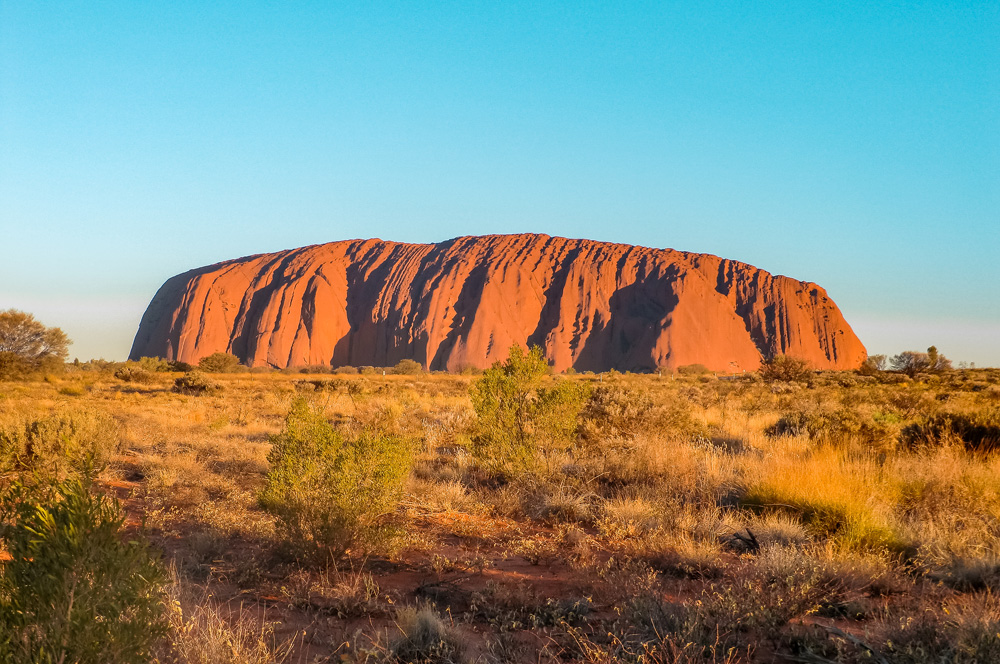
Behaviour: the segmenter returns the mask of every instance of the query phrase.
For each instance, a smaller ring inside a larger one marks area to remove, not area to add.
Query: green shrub
[[[796,357],[784,355],[778,355],[764,363],[760,370],[761,377],[769,381],[782,381],[786,382],[801,381],[807,381],[813,373],[807,361]]]
[[[478,418],[471,448],[472,453],[487,470],[498,475],[537,471],[550,452],[564,449],[574,442],[580,412],[590,393],[589,385],[563,379],[550,388],[540,388],[541,379],[548,373],[549,368],[540,348],[534,347],[526,353],[520,346],[513,345],[505,362],[497,362],[470,386],[470,398]]]
[[[894,447],[899,437],[901,419],[893,413],[877,411],[870,414],[856,407],[843,407],[829,410],[810,409],[787,412],[764,432],[771,437],[784,436],[807,435],[812,439],[827,442],[845,442],[852,438],[866,445],[879,449],[888,449]]]
[[[198,368],[203,371],[210,373],[234,373],[244,369],[238,358],[231,354],[222,352],[217,352],[202,358],[198,363]]]
[[[189,371],[182,376],[175,379],[173,391],[183,394],[193,395],[212,394],[217,393],[221,391],[221,385],[208,380],[204,375],[197,371]]]
[[[950,438],[960,440],[969,451],[988,452],[1000,450],[1000,408],[968,413],[940,413],[926,417],[920,422],[910,424],[901,431],[901,442],[908,447],[913,448],[925,445],[933,445],[940,444]]]
[[[401,609],[397,615],[396,623],[401,634],[389,644],[387,660],[392,663],[421,664],[448,664],[461,661],[464,648],[463,638],[449,625],[429,605],[418,609],[412,607]]]
[[[510,350],[508,359],[503,363],[497,362],[470,386],[470,397],[477,416],[476,430],[472,440],[471,452],[481,463],[494,472],[502,473],[533,468],[536,461],[536,447],[532,439],[535,391],[548,367],[539,348],[534,346],[528,354],[515,344]]]
[[[124,382],[133,382],[143,384],[147,384],[154,381],[154,376],[152,372],[146,369],[139,363],[128,362],[114,371],[114,377]]]
[[[67,410],[35,419],[25,418],[9,424],[0,430],[0,467],[6,465],[22,471],[39,471],[55,475],[62,475],[70,471],[78,470],[89,464],[101,465],[109,461],[121,444],[120,424],[114,418],[104,412],[89,410]]]
[[[535,437],[544,456],[548,458],[550,454],[567,451],[576,442],[580,413],[591,394],[591,388],[589,384],[582,382],[560,379],[550,388],[541,387],[537,389],[534,407],[534,421]]]
[[[332,372],[331,366],[327,364],[311,364],[302,366],[294,367],[295,371],[302,374],[328,374]]]
[[[423,371],[423,366],[418,362],[411,359],[402,359],[392,369],[392,374],[405,375],[420,375]]]
[[[142,369],[152,373],[159,373],[177,370],[173,368],[174,363],[162,358],[156,357],[141,357],[137,363]]]
[[[11,558],[0,566],[0,653],[5,654],[4,662],[107,664],[149,662],[151,646],[166,633],[162,597],[165,575],[141,540],[122,538],[124,516],[116,501],[91,493],[88,483],[75,478],[53,486],[29,489],[17,485],[0,496],[0,542]]]
[[[638,394],[624,386],[616,384],[597,386],[581,411],[580,434],[588,441],[597,442],[614,437],[631,437],[648,427],[653,414],[654,403],[646,394]]]
[[[311,407],[305,399],[299,397],[293,403],[281,432],[271,438],[272,449],[268,456],[270,467],[260,501],[264,508],[278,517],[280,526],[291,542],[299,543],[333,558],[341,557],[351,548],[368,548],[382,544],[391,533],[385,519],[398,508],[403,484],[412,464],[412,450],[400,439],[369,428],[353,440],[345,440],[326,419],[318,408]]]
[[[698,363],[677,367],[677,373],[681,375],[703,375],[711,372],[705,365]]]

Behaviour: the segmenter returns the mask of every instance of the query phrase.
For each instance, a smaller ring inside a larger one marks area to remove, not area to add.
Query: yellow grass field
[[[148,382],[120,381],[110,370],[71,368],[43,380],[0,383],[0,465],[6,487],[24,481],[27,472],[64,476],[80,472],[80,460],[98,450],[96,490],[116,497],[125,513],[125,533],[147,539],[170,577],[161,598],[170,632],[156,652],[159,662],[842,662],[1000,662],[1000,370],[962,370],[908,379],[891,374],[822,373],[798,383],[767,382],[755,376],[602,374],[544,377],[542,388],[566,381],[585,385],[592,397],[561,444],[540,444],[536,461],[522,472],[487,472],[481,455],[472,454],[478,421],[469,393],[478,375],[305,374],[292,372],[209,374],[220,390],[198,395],[172,391],[179,373],[153,373]],[[272,444],[298,398],[348,440],[374,430],[406,444],[413,459],[391,513],[377,515],[381,536],[336,555],[306,554],[262,503]]]

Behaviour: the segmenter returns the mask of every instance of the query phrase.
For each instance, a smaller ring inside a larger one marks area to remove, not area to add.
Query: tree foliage
[[[863,375],[875,375],[885,371],[888,367],[888,359],[886,355],[882,354],[875,354],[867,357],[858,370]]]
[[[0,379],[13,379],[20,378],[35,372],[49,369],[61,365],[67,356],[70,340],[60,328],[48,328],[36,320],[33,315],[14,309],[0,311]]]
[[[912,378],[920,373],[933,372],[938,372],[950,369],[952,365],[951,360],[940,354],[935,346],[930,346],[925,353],[914,351],[904,351],[892,357],[889,362],[891,369],[907,375]]]

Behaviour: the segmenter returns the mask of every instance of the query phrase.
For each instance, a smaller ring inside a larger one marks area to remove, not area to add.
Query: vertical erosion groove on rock
[[[409,244],[368,240],[342,241],[238,259],[198,269],[170,278],[157,292],[143,316],[130,357],[159,356],[191,363],[215,352],[231,352],[250,365],[280,367],[314,364],[390,366],[408,357],[431,369],[460,370],[468,366],[485,367],[505,356],[512,343],[540,345],[555,369],[644,371],[697,364],[725,373],[751,370],[778,353],[805,358],[816,369],[857,368],[867,352],[827,293],[818,285],[768,273],[752,266],[704,254],[526,234],[458,238],[437,244]]]

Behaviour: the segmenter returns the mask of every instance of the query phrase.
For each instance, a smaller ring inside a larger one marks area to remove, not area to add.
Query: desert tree
[[[902,373],[912,378],[921,373],[942,371],[950,369],[952,365],[951,361],[941,354],[935,346],[931,346],[926,353],[914,351],[904,351],[890,358],[890,366],[892,370]]]
[[[0,378],[12,378],[61,365],[67,356],[70,340],[62,330],[56,327],[49,328],[36,320],[32,314],[14,309],[0,311]]]
[[[888,368],[888,359],[886,355],[882,354],[877,354],[873,355],[869,355],[858,369],[859,373],[863,375],[873,375],[878,374],[884,371]]]
[[[952,368],[952,362],[938,351],[936,346],[931,346],[927,349],[928,363],[928,369],[931,371],[944,371]]]

